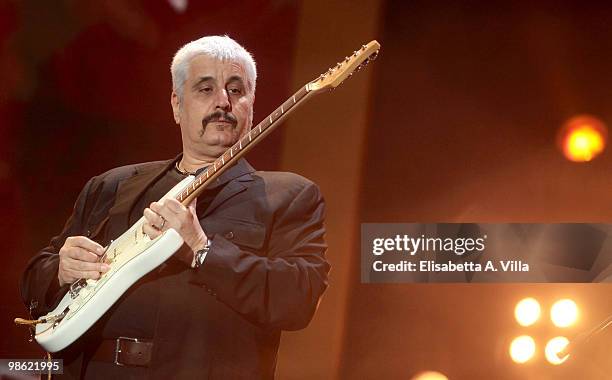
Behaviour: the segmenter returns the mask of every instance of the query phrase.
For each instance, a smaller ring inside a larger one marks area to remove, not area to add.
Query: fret
[[[242,147],[242,139],[240,139],[239,142],[239,148],[241,151]]]
[[[206,174],[206,179],[210,178],[209,177],[209,172],[207,169]]]
[[[252,138],[251,136],[251,133],[248,133],[249,141],[250,143]]]
[[[272,119],[272,115],[270,115],[269,118],[270,126],[273,122]]]
[[[292,99],[293,97],[293,104],[297,103],[296,102],[295,95],[293,95]]]
[[[263,132],[262,131],[261,126],[261,123],[258,128],[259,129],[259,133]]]
[[[230,148],[230,158],[233,158],[233,153],[234,147]]]
[[[224,165],[225,164],[224,159],[224,155],[221,156],[222,165]]]
[[[281,115],[285,113],[284,112],[283,105],[285,104],[281,104]]]

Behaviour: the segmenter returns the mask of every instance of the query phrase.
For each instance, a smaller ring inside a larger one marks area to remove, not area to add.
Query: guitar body
[[[89,329],[124,293],[127,289],[142,277],[160,265],[173,255],[183,245],[183,238],[173,229],[168,229],[153,241],[143,232],[144,216],[127,231],[109,245],[106,249],[106,261],[110,266],[110,270],[102,275],[98,280],[87,280],[82,282],[82,286],[77,291],[71,290],[63,298],[55,309],[43,317],[47,322],[37,324],[35,330],[35,339],[47,352],[56,352],[63,349],[75,341]],[[161,199],[174,197],[192,181],[194,177],[190,176],[179,183]]]

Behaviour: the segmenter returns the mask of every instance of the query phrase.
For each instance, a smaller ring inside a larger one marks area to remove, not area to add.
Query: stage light
[[[604,123],[598,119],[592,116],[582,115],[570,119],[564,124],[559,133],[558,139],[562,150],[566,158],[575,162],[586,162],[590,161],[598,155],[605,149],[607,137],[607,129]]]
[[[572,325],[577,321],[578,317],[578,308],[576,304],[573,300],[569,299],[561,299],[554,303],[551,309],[550,314],[551,320],[555,326],[563,328],[568,327]]]
[[[522,326],[528,326],[532,325],[539,319],[541,312],[540,304],[536,299],[532,298],[525,298],[517,303],[515,310],[515,317],[518,323]]]
[[[521,364],[526,362],[531,359],[534,355],[536,351],[536,345],[534,340],[532,337],[525,335],[516,338],[512,341],[510,345],[509,352],[510,356],[514,362]]]
[[[552,339],[546,344],[545,351],[545,356],[548,361],[552,364],[557,365],[561,364],[566,361],[569,356],[570,355],[566,355],[562,358],[558,358],[557,353],[561,352],[569,343],[569,341],[566,337],[560,336]]]
[[[412,380],[448,380],[448,377],[447,377],[441,373],[436,371],[425,371],[417,374],[413,377],[412,376]]]

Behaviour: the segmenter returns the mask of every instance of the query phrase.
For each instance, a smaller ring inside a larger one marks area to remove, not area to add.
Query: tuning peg
[[[368,47],[366,45],[362,45],[361,51],[362,50],[364,50]]]

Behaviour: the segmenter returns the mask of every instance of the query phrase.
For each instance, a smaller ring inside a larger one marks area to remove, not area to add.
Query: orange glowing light
[[[576,162],[587,162],[593,159],[605,149],[607,137],[607,129],[603,122],[594,117],[585,115],[575,117],[567,121],[560,132],[560,142],[563,153],[567,159]]]
[[[522,326],[528,326],[532,325],[537,322],[540,316],[541,312],[541,308],[539,302],[535,299],[530,297],[522,300],[516,305],[515,310],[515,317],[518,323]]]
[[[524,335],[516,338],[512,341],[509,348],[509,352],[510,356],[515,363],[523,364],[533,358],[536,352],[536,345],[535,340],[530,336]]]
[[[425,371],[419,373],[414,376],[411,380],[448,380],[448,377],[441,373],[436,371]]]
[[[569,343],[569,340],[565,337],[559,336],[552,339],[546,344],[545,351],[545,356],[549,363],[554,365],[558,365],[564,363],[568,359],[569,355],[566,355],[562,358],[558,358],[557,354],[565,349]]]
[[[568,327],[574,325],[577,321],[579,316],[579,312],[577,304],[573,300],[569,299],[562,299],[555,302],[551,308],[550,312],[550,316],[551,320],[555,326],[562,328]]]

